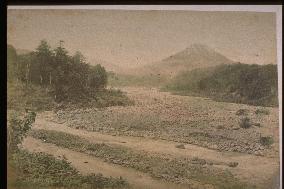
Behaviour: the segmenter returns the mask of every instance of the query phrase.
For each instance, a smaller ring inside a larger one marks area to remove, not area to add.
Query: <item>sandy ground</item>
[[[77,152],[67,149],[58,147],[52,144],[45,143],[31,137],[27,137],[23,143],[23,147],[33,152],[44,152],[55,156],[56,157],[61,157],[65,156],[68,160],[81,174],[100,173],[108,177],[110,176],[115,177],[122,177],[126,179],[130,184],[133,188],[142,189],[170,189],[174,188],[179,189],[186,189],[186,187],[152,179],[151,177],[147,175],[130,168],[126,168],[116,165],[107,163],[99,159],[92,156]]]

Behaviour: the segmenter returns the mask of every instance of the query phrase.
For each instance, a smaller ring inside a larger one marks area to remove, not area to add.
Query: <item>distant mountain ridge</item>
[[[159,62],[153,63],[154,64],[144,66],[144,71],[148,70],[149,73],[157,73],[163,75],[175,75],[180,72],[183,71],[189,71],[198,68],[202,68],[214,66],[221,64],[230,64],[234,63],[234,62],[223,55],[217,52],[213,49],[205,45],[199,44],[194,44],[189,47],[181,51],[166,58]]]
[[[128,73],[128,69],[126,67],[118,65],[119,64],[112,63],[104,60],[98,59],[93,58],[92,60],[91,58],[90,64],[93,65],[99,64],[105,68],[108,72],[123,73],[125,74]]]
[[[17,54],[20,55],[27,54],[33,51],[30,50],[24,49],[16,49]]]
[[[176,94],[188,95],[203,96],[215,99],[215,100],[222,101],[262,106],[278,106],[278,88],[277,65],[270,64],[266,65],[236,63],[234,64],[224,64],[213,67],[201,68],[181,73],[177,75],[162,87],[166,91],[170,91]]]
[[[126,66],[119,65],[115,63],[108,62],[104,60],[94,58],[89,61],[91,65],[99,64],[105,67],[106,70],[120,74],[144,76],[148,76],[155,77],[155,75],[167,77],[173,77],[179,73],[183,71],[189,71],[198,68],[203,68],[210,67],[222,64],[231,64],[235,62],[225,56],[206,45],[202,44],[193,44],[187,48],[168,57],[161,60],[161,61],[149,63],[145,65],[135,68],[130,68]],[[16,49],[18,54],[25,54],[31,52],[31,51],[24,49]]]

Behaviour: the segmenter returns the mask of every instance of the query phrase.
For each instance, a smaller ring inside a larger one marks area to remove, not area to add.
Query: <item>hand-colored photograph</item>
[[[159,9],[151,10],[67,8],[18,8],[8,7],[7,14],[7,168],[8,189],[106,189],[280,189],[280,152],[281,142],[280,133],[279,80],[279,61],[277,51],[277,19],[276,12],[247,11],[173,10]]]

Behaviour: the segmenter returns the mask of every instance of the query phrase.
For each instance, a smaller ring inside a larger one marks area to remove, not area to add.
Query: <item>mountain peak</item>
[[[195,43],[183,50],[163,60],[164,61],[172,61],[176,62],[177,60],[181,60],[185,62],[194,62],[203,59],[205,59],[210,62],[217,60],[220,62],[232,62],[224,56],[208,46],[203,44]]]
[[[191,45],[187,48],[185,49],[199,49],[206,50],[211,49],[206,45],[198,43],[195,43]]]
[[[230,64],[234,62],[220,53],[209,47],[207,45],[201,44],[196,43],[191,45],[187,48],[170,56],[167,58],[162,60],[160,63],[156,64],[157,70],[159,70],[159,72],[163,72],[167,73],[169,69],[171,73],[177,73],[180,71],[191,70],[197,68],[209,67],[221,64]]]
[[[208,54],[214,55],[212,54],[217,54],[217,52],[213,49],[208,46],[203,44],[202,44],[197,43],[193,44],[184,50],[177,54],[185,54],[190,55],[188,54],[200,55],[204,56],[205,54],[209,55]]]

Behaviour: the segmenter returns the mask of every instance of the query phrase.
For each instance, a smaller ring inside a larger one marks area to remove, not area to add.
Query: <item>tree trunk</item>
[[[52,77],[50,72],[49,77],[49,83],[51,86],[52,82]]]
[[[43,79],[41,74],[40,77],[40,83],[42,86]]]
[[[27,64],[26,67],[26,83],[28,86],[29,80],[29,64]]]

